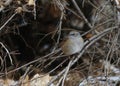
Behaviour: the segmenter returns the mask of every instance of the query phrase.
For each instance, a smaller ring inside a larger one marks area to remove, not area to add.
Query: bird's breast
[[[80,51],[81,51],[81,50],[83,46],[83,40],[81,39],[77,40],[79,39],[70,39],[66,41],[61,48],[62,48],[63,53],[67,55],[71,55],[76,53]]]

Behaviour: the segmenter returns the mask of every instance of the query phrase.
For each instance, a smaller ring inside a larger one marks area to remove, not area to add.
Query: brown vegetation
[[[34,79],[40,83],[45,83],[37,86],[43,86],[49,84],[55,84],[55,86],[77,86],[84,81],[88,79],[88,82],[84,84],[85,86],[95,84],[93,85],[97,86],[102,84],[98,81],[104,81],[96,78],[100,76],[106,77],[104,80],[108,85],[108,78],[112,76],[120,76],[120,37],[119,22],[120,24],[119,1],[117,0],[59,0],[0,0],[0,59],[0,78],[1,76],[0,82],[9,84],[10,80],[15,80],[17,85],[28,86],[32,83],[32,86],[34,82],[37,83],[32,79],[37,75],[38,79]],[[71,55],[65,55],[61,50],[60,44],[68,34],[69,32],[75,30],[81,33],[84,40],[84,45],[83,49],[79,52],[75,54]],[[90,76],[94,78],[96,83],[92,83],[88,78]],[[119,84],[118,81],[109,81],[110,83]],[[43,76],[41,79],[41,74]],[[45,79],[44,82],[42,79]]]

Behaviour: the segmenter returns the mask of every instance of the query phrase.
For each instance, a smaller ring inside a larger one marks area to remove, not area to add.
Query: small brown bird
[[[75,31],[71,31],[67,37],[66,40],[63,41],[61,45],[62,45],[61,48],[64,54],[66,55],[70,55],[80,52],[84,45],[84,41],[79,32]]]

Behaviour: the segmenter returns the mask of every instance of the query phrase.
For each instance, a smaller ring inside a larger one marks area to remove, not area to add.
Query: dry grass
[[[120,73],[120,43],[119,16],[120,18],[119,11],[119,1],[101,0],[40,0],[10,0],[4,1],[6,0],[0,0],[0,32],[0,65],[1,63],[0,70],[0,74],[1,78],[0,82],[0,86],[6,86],[10,83],[23,86],[44,86],[52,84],[52,85],[59,86],[101,86],[105,85],[108,86],[119,85]],[[71,30],[76,30],[80,32],[85,42],[82,50],[78,53],[74,55],[68,56],[63,54],[60,48],[60,43]],[[116,80],[111,79],[111,77],[116,77],[114,76],[118,76]],[[40,76],[44,73],[45,76],[42,77]],[[2,83],[7,85],[1,85]],[[36,76],[37,78],[33,80]]]

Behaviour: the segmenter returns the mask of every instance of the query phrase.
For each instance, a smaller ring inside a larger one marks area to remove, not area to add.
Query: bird
[[[65,55],[72,55],[77,53],[81,51],[84,45],[84,41],[82,37],[78,31],[71,31],[66,38],[66,39],[61,42],[61,49]]]

